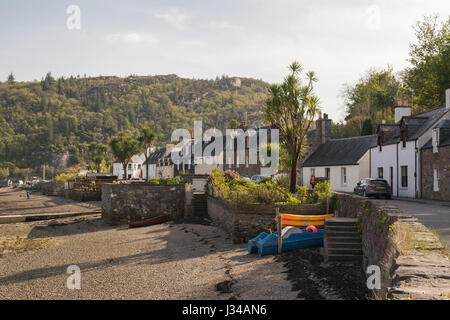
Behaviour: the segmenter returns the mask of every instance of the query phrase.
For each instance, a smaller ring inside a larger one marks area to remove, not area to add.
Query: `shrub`
[[[285,189],[289,189],[289,180],[287,175],[283,175],[279,176],[273,180],[274,184],[278,187],[281,187]]]
[[[63,173],[55,177],[55,180],[58,182],[64,183],[67,182],[74,181],[76,180],[76,176],[68,174],[65,174]]]
[[[314,193],[317,198],[317,202],[320,204],[326,204],[326,201],[327,197],[331,197],[333,194],[331,190],[331,186],[328,180],[326,180],[324,181],[319,183],[315,186],[315,190]]]
[[[223,175],[224,175],[225,181],[228,183],[235,179],[239,179],[240,177],[239,173],[236,172],[231,170],[226,170]]]

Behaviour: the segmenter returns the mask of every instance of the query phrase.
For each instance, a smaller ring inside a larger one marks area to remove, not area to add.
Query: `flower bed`
[[[267,181],[257,184],[251,182],[247,180],[241,179],[234,173],[229,171],[225,172],[218,170],[214,170],[209,178],[207,203],[208,207],[208,214],[215,224],[228,233],[231,237],[234,243],[240,243],[245,242],[254,237],[261,232],[270,228],[274,231],[275,227],[274,221],[276,208],[279,208],[281,213],[300,214],[307,215],[326,214],[326,198],[322,190],[314,192],[304,188],[300,187],[296,195],[292,196],[284,190],[288,190],[278,181]]]

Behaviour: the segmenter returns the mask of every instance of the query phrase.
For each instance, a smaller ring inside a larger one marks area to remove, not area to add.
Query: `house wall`
[[[397,147],[396,143],[391,145],[382,146],[382,151],[380,151],[378,146],[370,149],[370,178],[378,178],[378,168],[381,167],[383,168],[383,178],[388,182],[391,187],[393,192],[393,196],[397,196]],[[391,184],[390,175],[390,167],[393,167],[393,180]]]
[[[443,147],[439,147],[437,153],[433,153],[433,149],[431,148],[421,150],[422,170],[422,177],[421,181],[422,197],[428,199],[450,201],[450,146]],[[434,175],[434,169],[437,169],[438,175],[438,183],[439,191],[434,191],[433,185]]]
[[[139,179],[141,169],[139,167],[140,164],[135,163],[131,163],[131,171],[127,166],[127,174],[130,175],[131,173],[131,179]],[[123,180],[124,178],[124,172],[123,167],[121,163],[114,163],[113,166],[113,174],[117,176],[119,180]],[[145,176],[146,175],[142,176],[145,177]]]
[[[359,163],[359,180],[370,177],[370,154],[369,149],[360,160]]]
[[[149,179],[157,177],[156,176],[156,164],[150,164],[148,165],[149,169]],[[144,180],[147,176],[146,174],[147,170],[146,166],[144,163],[142,166],[143,174],[143,178]]]
[[[398,196],[403,197],[416,198],[416,190],[418,190],[418,182],[415,175],[417,167],[418,167],[417,156],[415,151],[416,141],[407,141],[404,149],[402,143],[399,143],[398,150],[398,187]],[[401,166],[408,166],[408,187],[402,187],[401,182]]]
[[[310,187],[311,172],[311,168],[314,168],[315,172],[315,177],[325,177],[325,169],[330,167],[330,181],[331,187],[333,191],[348,192],[353,192],[354,188],[356,184],[360,179],[360,170],[359,165],[345,165],[343,166],[337,166],[303,167],[302,170],[302,182],[304,186]],[[347,172],[347,183],[342,185],[341,180],[341,168],[345,167]]]

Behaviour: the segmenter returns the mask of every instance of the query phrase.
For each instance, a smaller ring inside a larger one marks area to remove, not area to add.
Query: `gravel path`
[[[292,285],[287,279],[285,267],[272,256],[260,258],[254,255],[247,255],[245,245],[233,245],[224,233],[215,227],[195,224],[166,224],[134,229],[123,227],[113,228],[102,223],[99,214],[48,221],[0,225],[0,299],[296,299],[298,293],[291,291]],[[67,274],[67,267],[74,264],[81,268],[81,290],[70,290],[66,288]]]

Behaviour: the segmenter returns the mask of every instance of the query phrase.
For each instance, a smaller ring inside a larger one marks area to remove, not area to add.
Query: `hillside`
[[[245,78],[232,78],[223,76],[214,80],[204,80],[184,79],[175,75],[155,76],[105,77],[85,78],[75,77],[54,79],[50,73],[42,81],[24,82],[16,82],[10,79],[6,82],[0,82],[0,162],[8,161],[21,168],[35,168],[45,163],[53,165],[72,165],[83,162],[86,144],[95,141],[108,143],[111,137],[122,131],[127,131],[134,135],[140,122],[146,120],[157,134],[158,142],[162,144],[169,141],[172,131],[177,128],[186,128],[191,130],[194,120],[203,120],[204,128],[215,127],[221,129],[226,128],[231,119],[244,120],[247,111],[249,123],[260,122],[260,110],[266,96],[268,84],[263,81]]]

